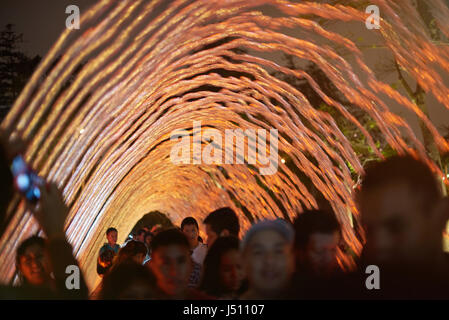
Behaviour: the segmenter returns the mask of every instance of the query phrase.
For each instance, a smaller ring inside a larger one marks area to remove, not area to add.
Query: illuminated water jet
[[[177,224],[188,214],[201,219],[209,212],[221,206],[231,206],[240,214],[243,228],[247,229],[253,219],[293,214],[318,205],[312,188],[318,190],[331,204],[344,228],[344,239],[355,252],[360,253],[363,239],[356,236],[352,226],[359,218],[351,197],[353,182],[349,166],[361,175],[363,168],[349,141],[330,114],[313,108],[304,94],[282,79],[273,75],[273,71],[300,79],[306,79],[326,103],[337,110],[358,128],[375,154],[383,157],[373,138],[346,106],[328,96],[306,70],[288,68],[272,57],[281,52],[314,64],[322,70],[346,99],[374,120],[390,146],[400,153],[414,153],[429,162],[440,175],[439,169],[427,155],[425,148],[404,118],[392,112],[387,105],[392,101],[413,112],[423,121],[442,152],[449,151],[449,145],[426,116],[411,100],[378,79],[365,62],[362,52],[353,41],[323,27],[311,19],[318,17],[325,20],[365,25],[366,13],[349,6],[269,0],[238,0],[160,1],[102,0],[82,16],[81,30],[64,32],[34,74],[2,125],[24,131],[31,142],[25,158],[45,177],[58,182],[71,209],[66,228],[67,235],[92,287],[96,280],[95,263],[107,226],[117,226],[120,242],[143,214],[155,210],[166,213]],[[173,143],[169,137],[174,130],[184,129],[192,134],[193,121],[201,121],[203,126],[218,129],[277,129],[279,133],[279,152],[284,156],[275,175],[259,175],[258,165],[175,165],[168,160]],[[408,1],[373,1],[382,11],[382,28],[375,32],[403,68],[444,107],[449,108],[449,91],[440,74],[449,71],[448,49],[435,45],[424,32],[412,23],[416,13]],[[14,275],[14,252],[17,242],[38,230],[35,222],[17,198],[11,207],[12,220],[0,243],[0,277],[5,282]],[[438,9],[437,21],[445,35],[449,36],[446,21],[449,11],[441,1],[435,1],[434,8]],[[339,54],[336,48],[344,48],[346,56]],[[299,172],[311,182],[307,183],[295,170]]]

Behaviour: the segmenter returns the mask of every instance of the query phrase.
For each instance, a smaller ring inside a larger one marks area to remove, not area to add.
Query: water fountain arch
[[[399,153],[412,153],[430,163],[437,174],[442,175],[406,119],[390,110],[387,104],[391,101],[418,115],[443,153],[449,150],[449,145],[425,114],[410,99],[380,80],[366,63],[362,52],[353,41],[316,23],[315,18],[355,24],[364,29],[367,13],[350,5],[330,5],[311,2],[298,3],[278,0],[119,1],[103,0],[82,15],[81,30],[66,30],[51,49],[14,105],[2,126],[21,130],[30,143],[25,157],[41,175],[58,182],[71,209],[65,230],[91,286],[97,281],[95,270],[96,257],[108,226],[118,227],[121,241],[144,213],[152,211],[165,212],[176,224],[189,214],[202,220],[208,212],[222,206],[231,206],[240,214],[243,230],[248,228],[252,220],[276,216],[293,216],[304,209],[318,206],[311,188],[318,190],[334,209],[343,226],[345,240],[357,254],[362,249],[363,233],[358,237],[351,226],[360,219],[352,199],[353,181],[349,167],[359,174],[363,174],[363,166],[333,117],[311,105],[305,95],[272,71],[307,81],[329,106],[333,107],[358,128],[376,155],[382,158],[382,153],[368,131],[345,106],[325,93],[306,70],[289,68],[270,56],[282,53],[316,64],[349,102],[370,116],[378,126],[388,144]],[[169,137],[174,130],[185,129],[193,135],[193,121],[201,121],[203,128],[232,129],[276,128],[279,133],[279,152],[288,157],[288,163],[281,162],[275,175],[259,175],[259,165],[176,165],[170,162],[170,151],[174,144]],[[401,66],[430,94],[443,106],[449,107],[449,90],[442,77],[449,69],[449,52],[432,42],[422,29],[412,25],[417,13],[408,1],[389,2],[382,0],[372,0],[382,11],[382,27],[376,33]],[[16,198],[10,209],[10,224],[0,243],[0,272],[3,282],[14,275],[14,250],[19,240],[39,230],[37,224]],[[443,20],[449,16],[449,9],[439,0],[431,7],[438,10],[436,17],[444,34],[449,36]],[[293,171],[292,166],[303,173],[311,183],[306,183]],[[343,48],[347,55],[340,54],[338,48]]]

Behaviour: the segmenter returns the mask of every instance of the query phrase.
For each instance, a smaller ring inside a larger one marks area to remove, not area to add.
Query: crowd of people
[[[282,218],[257,220],[242,234],[238,215],[229,207],[220,208],[209,213],[203,221],[198,221],[187,212],[180,226],[165,228],[159,225],[142,228],[121,246],[117,243],[118,231],[112,226],[105,231],[106,243],[98,250],[97,273],[102,278],[100,285],[90,292],[81,273],[81,289],[69,290],[65,285],[67,265],[78,265],[64,232],[64,222],[68,212],[60,191],[53,182],[42,188],[39,207],[30,207],[46,237],[33,236],[25,240],[18,246],[16,263],[19,280],[19,286],[1,286],[0,293],[1,298],[123,299],[186,299],[190,300],[217,299],[250,300],[269,299],[360,299],[449,298],[449,259],[443,248],[443,235],[449,216],[449,200],[443,195],[434,174],[426,164],[410,156],[395,156],[366,168],[361,187],[353,192],[362,221],[363,231],[359,234],[364,245],[361,256],[355,254],[343,236],[343,229],[333,210],[323,208],[292,214],[292,221]],[[10,152],[4,141],[0,151],[1,198],[0,207],[2,233],[6,224],[6,210],[14,192],[10,163],[14,152]],[[380,287],[372,289],[367,286],[366,266],[376,266],[380,273]],[[353,261],[353,268],[345,268],[345,261]],[[203,240],[200,236],[201,229],[207,237]]]

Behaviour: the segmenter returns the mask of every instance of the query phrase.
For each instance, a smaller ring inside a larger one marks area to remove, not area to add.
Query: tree
[[[7,24],[4,30],[0,32],[0,121],[3,119],[22,90],[31,76],[41,59],[37,54],[34,58],[30,58],[19,50],[19,46],[23,41],[23,35],[15,33],[13,24]]]
[[[383,72],[395,72],[398,80],[391,84],[393,88],[397,89],[397,84],[403,88],[412,102],[422,111],[424,115],[430,119],[427,105],[426,104],[426,93],[416,80],[416,85],[408,83],[406,79],[407,70],[403,69],[398,62],[396,56],[381,68]],[[428,0],[417,0],[413,3],[418,13],[425,25],[427,34],[433,43],[437,45],[449,45],[448,39],[445,38],[438,26],[430,8]],[[417,118],[423,138],[423,143],[429,156],[440,168],[444,173],[444,161],[437,145],[434,140],[433,136],[423,121],[417,115]],[[353,7],[359,10],[364,11],[370,1],[335,0],[333,4],[339,4]],[[446,196],[447,191],[443,181],[441,181],[441,189]],[[318,19],[320,24],[327,24],[323,19]]]

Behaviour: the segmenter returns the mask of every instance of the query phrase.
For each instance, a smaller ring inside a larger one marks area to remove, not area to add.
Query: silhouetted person
[[[99,255],[97,263],[97,273],[99,276],[103,276],[109,269],[112,266],[113,260],[116,254],[111,250],[110,249],[106,249]]]
[[[245,274],[243,268],[241,254],[239,250],[239,240],[232,236],[227,236],[225,237],[219,237],[209,249],[203,265],[204,271],[200,289],[209,295],[222,299],[236,299],[245,289],[244,284]]]
[[[138,264],[142,265],[146,256],[148,252],[146,245],[142,242],[134,240],[131,240],[126,243],[126,245],[120,249],[113,263],[112,269],[114,268],[122,263],[132,261]]]
[[[122,300],[129,299],[138,300],[157,299],[156,292],[156,281],[154,276],[149,269],[131,260],[122,263],[106,274],[103,280],[100,295],[95,298],[110,300],[110,299],[114,300],[118,299]]]
[[[444,261],[444,256],[442,246],[442,234],[449,216],[447,199],[443,198],[434,175],[427,165],[409,156],[395,156],[368,168],[357,197],[357,201],[366,233],[366,243],[363,254],[363,266],[370,264],[377,265],[380,269],[380,290],[371,292],[373,297],[400,298],[416,298],[449,297],[448,266]]]
[[[293,226],[295,230],[295,241],[296,271],[293,279],[293,283],[291,295],[297,299],[340,299],[346,295],[347,298],[360,298],[360,292],[355,291],[354,287],[360,290],[366,279],[349,275],[344,274],[338,263],[338,257],[344,254],[340,249],[340,245],[342,240],[340,224],[332,211],[319,209],[321,210],[309,210],[300,214],[294,219]]]
[[[213,242],[220,236],[227,236],[231,235],[238,238],[239,236],[240,226],[237,214],[229,207],[225,207],[216,210],[212,212],[206,217],[204,221],[207,238],[207,243],[208,247],[212,246]]]
[[[288,291],[295,268],[295,261],[293,244],[294,242],[294,231],[291,225],[287,222],[280,219],[274,220],[264,220],[253,225],[248,231],[242,241],[241,248],[244,269],[248,279],[248,289],[240,298],[245,300],[284,299],[288,298]]]

